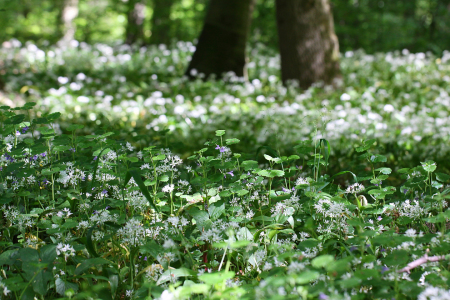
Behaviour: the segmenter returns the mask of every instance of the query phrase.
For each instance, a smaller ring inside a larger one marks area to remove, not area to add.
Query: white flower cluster
[[[354,183],[356,184],[351,185],[347,188],[345,192],[348,193],[349,193],[353,194],[358,193],[364,190],[366,188],[363,185],[359,183]]]
[[[9,292],[11,292],[7,287],[1,280],[1,277],[0,280],[0,291],[1,289],[4,296],[8,296]],[[2,299],[1,294],[0,292],[0,299]]]
[[[146,269],[145,277],[149,280],[156,281],[154,282],[158,281],[159,277],[163,272],[164,271],[163,267],[159,264],[153,264],[149,266]]]
[[[75,251],[73,247],[69,244],[65,244],[59,243],[56,248],[56,252],[58,256],[61,255],[63,255],[66,262],[69,256],[75,256]]]
[[[309,185],[309,182],[307,181],[308,180],[302,177],[299,177],[296,182],[296,185]]]
[[[426,212],[424,208],[422,208],[417,200],[412,201],[408,200],[403,201],[405,202],[399,203],[400,202],[395,203],[395,207],[398,212],[399,212],[400,216],[404,216],[409,217],[413,219],[419,219],[423,216],[424,216]]]
[[[426,289],[419,294],[417,299],[420,300],[446,300],[450,299],[450,291],[439,287],[428,286]]]
[[[139,246],[145,243],[146,232],[139,220],[134,219],[130,219],[126,224],[126,225],[118,230],[117,233],[122,242],[128,244],[132,246]]]

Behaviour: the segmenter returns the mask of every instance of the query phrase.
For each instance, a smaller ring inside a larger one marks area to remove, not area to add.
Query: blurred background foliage
[[[436,54],[441,54],[443,50],[450,48],[450,0],[397,0],[393,1],[379,0],[331,0],[334,16],[336,32],[339,38],[341,52],[363,48],[366,53],[384,52],[405,48],[413,52],[431,51]],[[0,42],[14,38],[22,42],[31,40],[38,44],[54,44],[61,38],[60,17],[63,0],[0,0]],[[79,13],[75,21],[77,28],[75,39],[89,43],[119,43],[124,41],[127,22],[127,2],[133,0],[79,0]],[[191,41],[197,38],[201,30],[208,0],[173,0],[167,34],[175,41]],[[277,49],[277,38],[274,0],[258,0],[252,21],[251,42],[259,41],[272,48]],[[151,41],[153,9],[157,0],[142,1],[145,5],[144,43]]]

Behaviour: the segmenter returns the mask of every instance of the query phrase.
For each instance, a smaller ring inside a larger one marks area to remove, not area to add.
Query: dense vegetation
[[[361,51],[347,52],[342,57],[343,78],[333,87],[315,86],[303,92],[294,86],[282,87],[279,78],[279,57],[259,43],[251,49],[248,82],[229,73],[223,81],[194,80],[189,82],[182,74],[195,46],[179,41],[174,48],[157,47],[137,48],[73,43],[69,48],[41,48],[13,40],[4,44],[0,52],[6,86],[0,118],[2,142],[0,200],[2,217],[0,231],[1,297],[21,299],[67,298],[138,299],[449,299],[448,251],[450,244],[448,231],[449,155],[450,55],[447,51],[442,56],[404,51],[370,56]]]
[[[398,0],[394,1],[356,0],[332,0],[336,32],[339,38],[340,47],[343,52],[363,48],[367,53],[384,52],[406,48],[413,52],[431,51],[441,56],[442,51],[450,49],[450,40],[448,36],[450,29],[450,8],[444,0]],[[0,9],[0,40],[18,39],[23,42],[31,40],[38,44],[55,43],[61,38],[58,23],[62,0],[0,0]],[[124,41],[127,21],[125,8],[130,0],[79,0],[79,14],[75,22],[78,29],[75,36],[76,40],[91,43],[114,43],[120,40]],[[175,0],[170,13],[170,24],[167,34],[177,41],[191,41],[198,38],[203,23],[208,0]],[[252,41],[263,43],[273,49],[277,49],[278,42],[275,15],[275,0],[257,0],[252,23]],[[147,3],[144,31],[145,37],[149,39],[154,30],[149,19],[153,17],[154,0],[143,0]]]

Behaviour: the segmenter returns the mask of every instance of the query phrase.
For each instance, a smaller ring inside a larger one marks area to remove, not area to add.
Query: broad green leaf
[[[385,162],[387,161],[387,158],[385,156],[377,154],[370,156],[370,160],[374,163]]]
[[[350,277],[352,278],[345,279],[338,282],[340,286],[344,289],[356,287],[360,286],[362,280],[360,278],[354,277]]]
[[[392,171],[392,169],[386,167],[382,167],[382,168],[375,169],[375,171],[382,172],[380,173],[385,174],[387,175],[391,173]]]
[[[383,259],[381,261],[389,267],[392,266],[402,266],[410,260],[410,255],[409,251],[403,250],[393,250],[392,253],[388,254],[388,256]]]
[[[322,255],[315,258],[311,261],[312,266],[316,268],[320,268],[325,267],[334,261],[334,257],[331,255]]]
[[[94,225],[87,231],[86,240],[86,245],[85,245],[87,250],[91,255],[95,257],[99,257],[100,256],[96,253],[92,238],[92,234],[95,229],[97,229],[96,227],[98,226]]]
[[[298,284],[306,284],[319,278],[320,274],[319,272],[315,271],[302,271],[296,276],[295,281]]]
[[[189,215],[191,215],[194,219],[196,222],[198,227],[203,227],[206,221],[209,220],[209,216],[208,212],[204,211],[205,210],[200,210],[196,207],[192,207],[192,208],[188,210]]]
[[[107,265],[111,264],[111,262],[103,258],[99,257],[94,257],[96,258],[91,258],[84,260],[80,265],[79,264],[75,270],[74,274],[76,275],[80,275],[84,273],[90,269],[92,267],[94,267],[102,265]]]
[[[55,282],[56,290],[56,292],[62,296],[66,295],[65,294],[65,291],[69,289],[73,289],[74,291],[78,291],[78,286],[77,284],[62,280],[61,278],[57,278]]]
[[[84,128],[84,125],[82,124],[72,124],[68,126],[67,129],[69,131],[75,131],[75,130]]]
[[[225,211],[225,205],[223,201],[219,201],[214,203],[209,206],[208,211],[211,220],[214,221],[220,217]]]
[[[223,136],[225,134],[225,130],[216,130],[215,134],[216,132],[216,136]]]
[[[226,144],[229,145],[236,144],[240,142],[240,140],[235,138],[231,139],[226,139]]]
[[[223,283],[227,280],[233,278],[235,274],[231,271],[225,272],[227,271],[223,271],[221,272],[209,273],[205,273],[199,276],[199,279],[207,284],[212,285]]]
[[[189,269],[185,268],[180,268],[178,269],[170,269],[165,271],[159,278],[157,282],[157,285],[161,285],[163,283],[170,281],[170,280],[175,278],[184,277],[195,276],[196,274],[195,272]]]
[[[249,171],[249,170],[258,168],[258,162],[256,161],[250,160],[246,160],[241,163],[241,165],[244,169],[245,171]]]
[[[274,159],[274,158],[266,154],[264,154],[265,159],[269,161],[273,161]]]
[[[428,160],[430,161],[422,162],[421,163],[421,164],[423,168],[425,171],[430,173],[435,171],[436,169],[436,163],[434,161]]]
[[[437,180],[441,182],[447,182],[450,178],[450,176],[446,174],[442,173],[437,173],[439,172],[435,173],[436,177]]]

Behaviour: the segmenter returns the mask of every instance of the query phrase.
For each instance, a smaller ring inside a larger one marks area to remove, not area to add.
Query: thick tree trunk
[[[62,6],[60,15],[61,27],[62,37],[59,43],[66,44],[74,39],[76,30],[76,26],[73,21],[78,15],[79,10],[78,5],[79,0],[62,0]]]
[[[245,74],[246,53],[245,52],[247,39],[251,21],[251,17],[255,2],[254,0],[211,0],[206,16],[203,28],[198,41],[195,52],[185,74],[191,75],[191,70],[196,69],[199,73],[203,73],[207,76],[214,74],[219,77],[226,72],[232,71],[238,76],[242,78]]]
[[[144,27],[145,11],[145,6],[144,1],[140,0],[129,0],[127,4],[127,15],[126,38],[126,44],[130,45],[135,43],[139,41],[143,41],[144,34],[144,30],[143,25]]]
[[[171,22],[170,17],[172,5],[174,4],[175,0],[154,0],[153,12],[152,23],[151,22],[152,28],[151,27],[152,34],[150,39],[150,43],[155,44],[164,44],[168,45],[171,41],[171,35],[170,31],[171,27]]]
[[[334,26],[332,12],[330,7],[329,0],[276,0],[276,11],[280,51],[281,57],[281,67],[282,79],[284,83],[290,80],[297,80],[301,88],[306,89],[316,82],[322,81],[328,84],[332,82],[334,78],[339,75],[339,51],[338,40],[334,30]]]

